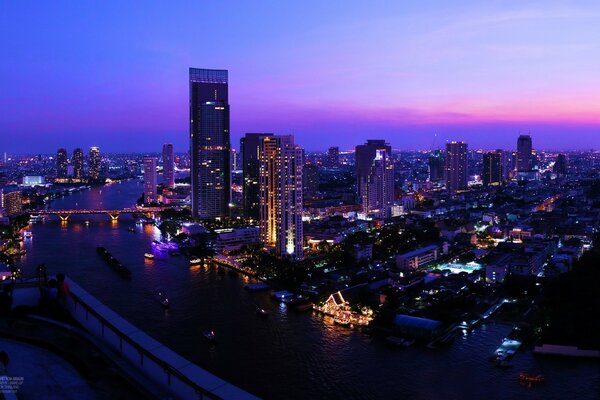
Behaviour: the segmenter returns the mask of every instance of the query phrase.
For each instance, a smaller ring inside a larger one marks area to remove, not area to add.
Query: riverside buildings
[[[279,256],[299,259],[303,259],[303,232],[302,219],[303,203],[302,192],[303,150],[295,144],[293,136],[288,135],[284,136],[265,136],[260,139],[259,160],[260,230],[261,241],[265,247],[274,248]]]
[[[359,200],[362,204],[364,212],[369,213],[374,213],[384,216],[387,212],[387,208],[393,204],[394,183],[393,160],[391,156],[391,146],[383,140],[368,140],[366,144],[356,146],[356,168],[357,192]]]
[[[243,181],[243,198],[242,203],[244,216],[255,220],[259,220],[260,209],[259,171],[260,167],[259,154],[261,142],[261,138],[273,136],[273,133],[246,133],[244,137],[240,139],[240,153],[242,157]]]
[[[157,194],[157,179],[156,170],[157,162],[156,158],[152,157],[144,157],[143,161],[144,171],[144,203],[154,203],[158,201]]]
[[[228,95],[228,70],[222,70],[189,68],[189,106],[190,128],[191,182],[191,191],[192,214],[194,218],[207,218],[224,217],[229,215],[231,173],[230,152],[230,125]]]

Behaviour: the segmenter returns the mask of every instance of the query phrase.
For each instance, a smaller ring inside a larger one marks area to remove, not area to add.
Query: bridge
[[[32,216],[43,216],[56,215],[60,218],[61,222],[66,222],[71,215],[92,215],[105,214],[109,215],[112,221],[117,221],[121,214],[129,214],[138,213],[150,215],[168,209],[165,207],[138,207],[134,208],[114,209],[75,209],[53,210],[38,210],[30,212]]]

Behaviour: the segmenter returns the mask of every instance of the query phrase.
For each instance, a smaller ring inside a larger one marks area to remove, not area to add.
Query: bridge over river
[[[105,214],[109,216],[112,221],[117,221],[121,214],[132,214],[137,213],[150,215],[165,210],[165,207],[136,207],[134,208],[112,209],[75,209],[49,210],[51,209],[43,210],[38,210],[31,212],[31,216],[44,216],[57,215],[62,222],[67,222],[71,215],[92,215]]]

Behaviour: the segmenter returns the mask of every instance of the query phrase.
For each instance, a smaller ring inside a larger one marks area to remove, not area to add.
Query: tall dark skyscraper
[[[304,198],[310,198],[315,196],[319,190],[319,167],[314,164],[305,164],[303,168],[303,192]]]
[[[356,146],[355,150],[356,164],[357,192],[358,198],[362,203],[365,193],[365,185],[371,172],[371,169],[373,165],[373,161],[376,156],[377,150],[385,150],[387,155],[391,155],[391,146],[383,140],[368,140],[366,144]]]
[[[59,148],[57,152],[56,163],[57,177],[60,178],[66,178],[67,176],[68,162],[68,158],[66,149],[62,148]]]
[[[339,147],[330,147],[328,150],[326,162],[327,162],[327,166],[332,167],[337,167],[339,164]]]
[[[568,162],[567,158],[565,154],[559,154],[556,159],[553,169],[553,172],[559,175],[566,175],[568,172]]]
[[[98,147],[91,147],[89,153],[89,177],[91,180],[95,180],[99,179],[100,175],[101,165],[100,155],[100,151]]]
[[[517,174],[529,174],[532,169],[532,139],[530,135],[520,135],[517,141],[517,149],[516,170]]]
[[[467,166],[468,168],[467,159],[467,153],[468,147],[467,143],[454,141],[446,144],[445,172],[446,180],[446,187],[448,191],[453,192],[467,189],[468,175]]]
[[[273,133],[246,133],[246,135],[240,139],[240,152],[242,160],[243,178],[243,206],[244,216],[257,220],[259,219],[260,209],[259,171],[260,167],[259,152],[260,150],[261,138],[273,136]]]
[[[73,166],[73,177],[76,179],[82,179],[84,175],[84,154],[82,149],[80,148],[76,148],[73,152],[72,160]]]
[[[224,217],[229,215],[231,170],[230,155],[230,112],[228,100],[228,70],[220,70],[189,68],[190,149],[191,161],[191,191],[192,214],[194,218],[205,218]]]
[[[164,144],[162,151],[163,173],[163,183],[164,187],[168,188],[172,188],[175,186],[174,163],[174,150],[172,144]]]
[[[433,151],[429,157],[428,163],[429,169],[429,182],[440,182],[444,180],[444,169],[445,165],[443,153],[439,150],[435,150],[437,151]]]
[[[482,176],[483,184],[487,186],[492,185],[499,185],[503,182],[504,178],[503,171],[503,156],[502,152],[489,152],[483,155],[483,171]]]

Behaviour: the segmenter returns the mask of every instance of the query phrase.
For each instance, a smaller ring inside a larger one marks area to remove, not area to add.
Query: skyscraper
[[[98,147],[91,147],[89,153],[89,178],[92,180],[98,180],[100,176],[101,163],[100,158],[100,152]]]
[[[444,158],[442,152],[438,150],[432,152],[428,159],[429,175],[429,182],[439,182],[443,181],[444,177],[444,166],[445,168]]]
[[[162,150],[163,172],[163,183],[164,187],[168,188],[172,188],[175,186],[174,163],[174,150],[172,144],[164,144]]]
[[[387,155],[391,155],[391,146],[383,140],[368,140],[366,144],[356,146],[355,151],[356,163],[357,193],[359,201],[362,202],[364,195],[364,188],[363,184],[367,181],[367,177],[371,172],[372,165],[376,155],[377,150],[385,150]]]
[[[567,158],[565,154],[559,154],[556,159],[553,169],[553,172],[559,175],[566,175],[568,172],[568,163]]]
[[[152,203],[157,202],[157,174],[156,176],[157,159],[153,157],[143,157],[144,186],[144,203]]]
[[[274,247],[278,255],[295,259],[303,259],[303,236],[302,215],[303,209],[302,192],[303,150],[295,144],[293,136],[267,136],[261,138],[259,155],[260,167],[259,187],[260,191],[260,233],[263,244],[268,247]]]
[[[502,152],[489,152],[483,155],[483,169],[482,178],[484,186],[495,185],[500,185],[504,181],[503,166],[503,156]]]
[[[60,178],[66,178],[67,176],[68,162],[68,158],[66,149],[62,148],[59,148],[57,152],[56,163],[57,177]]]
[[[467,167],[467,151],[468,147],[466,143],[454,141],[446,144],[445,172],[446,180],[446,187],[448,191],[453,192],[467,189],[468,174]]]
[[[319,166],[315,164],[305,164],[303,167],[303,192],[304,198],[309,198],[315,196],[319,190]]]
[[[240,140],[240,152],[242,160],[243,178],[243,211],[245,217],[258,220],[260,215],[260,192],[259,187],[260,165],[259,154],[262,137],[269,137],[274,135],[271,133],[247,133]]]
[[[230,155],[230,125],[228,97],[228,70],[219,70],[189,68],[190,149],[191,161],[191,192],[192,214],[194,218],[206,218],[223,217],[229,214],[231,172]]]
[[[363,200],[362,198],[363,211],[368,214],[373,214],[379,217],[389,217],[389,210],[393,204],[394,194],[394,163],[390,152],[384,148],[377,149],[368,175],[365,176],[361,185],[363,192]]]
[[[73,166],[73,174],[74,178],[78,179],[82,179],[84,175],[84,157],[83,150],[80,148],[76,148],[73,152],[72,160]]]
[[[516,167],[517,176],[519,180],[529,180],[533,168],[532,151],[532,139],[530,135],[520,135],[517,140]]]
[[[339,147],[329,147],[327,155],[327,166],[332,167],[337,167],[339,164]]]

